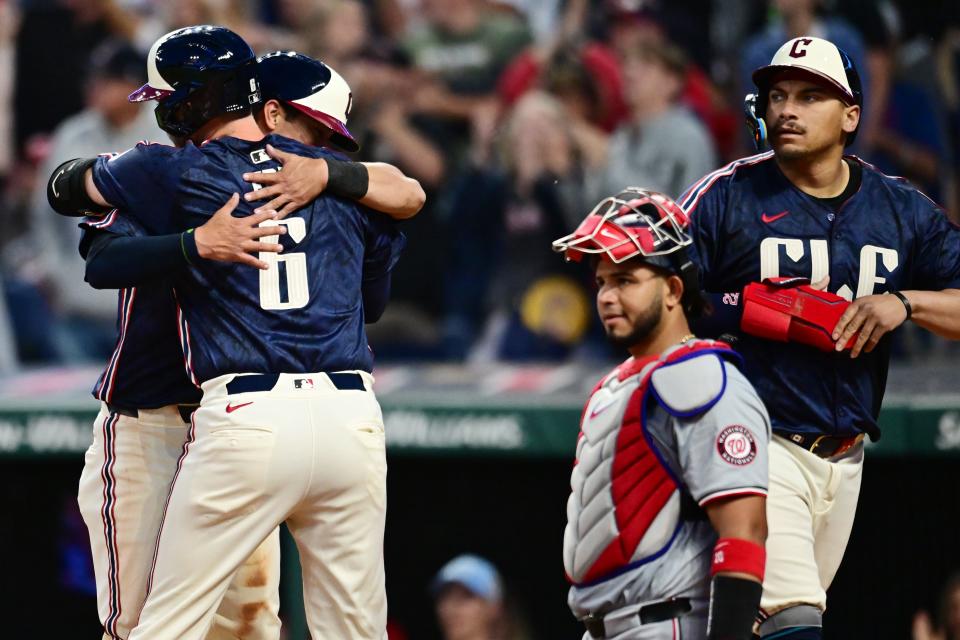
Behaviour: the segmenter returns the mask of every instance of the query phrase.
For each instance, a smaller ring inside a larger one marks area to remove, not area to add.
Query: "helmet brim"
[[[330,142],[340,149],[347,152],[354,152],[359,151],[360,147],[344,123],[333,117],[325,113],[316,110],[294,101],[285,101],[285,103],[324,125],[333,131]]]
[[[142,86],[128,96],[128,101],[133,103],[142,102],[153,100],[162,100],[175,92],[175,91],[155,88],[148,83]]]
[[[769,65],[755,70],[752,75],[753,83],[762,91],[768,91],[776,76],[785,73],[791,73],[810,80],[817,84],[822,85],[836,93],[847,105],[855,105],[857,102],[851,91],[830,76],[816,69],[800,65]]]

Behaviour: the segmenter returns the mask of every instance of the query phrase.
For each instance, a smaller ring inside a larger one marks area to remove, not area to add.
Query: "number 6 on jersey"
[[[266,310],[282,310],[302,308],[308,303],[309,293],[306,254],[302,252],[286,253],[260,252],[258,257],[269,265],[268,269],[260,271],[260,307]],[[287,235],[296,243],[302,242],[306,234],[306,226],[303,218],[291,217],[279,221],[267,220],[259,226],[283,225],[287,227]],[[281,300],[281,264],[285,265],[287,300]],[[262,237],[261,242],[270,243],[279,243],[279,234]]]

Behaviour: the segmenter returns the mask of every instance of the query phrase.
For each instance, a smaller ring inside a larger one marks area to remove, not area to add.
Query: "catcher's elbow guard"
[[[743,293],[743,313],[740,326],[744,333],[779,342],[796,342],[810,345],[824,351],[833,351],[835,347],[832,332],[840,318],[850,304],[847,300],[833,293],[817,290],[805,284],[797,284],[806,280],[784,278],[780,279],[768,279],[761,283],[752,283],[746,286]],[[849,349],[858,337],[855,333],[844,347]]]
[[[109,212],[112,208],[99,205],[91,199],[86,190],[85,181],[85,172],[95,164],[96,159],[74,159],[65,162],[56,168],[50,177],[47,187],[47,197],[50,205],[58,214],[76,217],[88,215],[99,215]]]

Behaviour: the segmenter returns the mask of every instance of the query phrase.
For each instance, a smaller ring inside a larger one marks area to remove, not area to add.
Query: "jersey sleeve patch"
[[[723,395],[727,381],[725,368],[721,359],[713,353],[704,353],[667,365],[661,366],[652,374],[650,384],[654,395],[662,406],[673,416],[683,418],[698,415],[710,409]]]
[[[717,451],[721,458],[728,463],[735,466],[743,466],[752,463],[757,455],[757,443],[751,431],[742,425],[731,425],[724,428],[717,437],[716,445]]]

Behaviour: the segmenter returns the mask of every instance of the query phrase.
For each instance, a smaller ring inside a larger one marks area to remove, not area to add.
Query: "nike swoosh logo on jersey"
[[[249,402],[243,403],[235,405],[228,404],[226,407],[226,412],[231,413],[236,410],[252,404],[253,404],[253,400]]]
[[[616,404],[616,400],[614,400],[594,409],[593,409],[589,417],[593,419],[602,413],[615,404]]]
[[[762,214],[761,217],[762,222],[769,224],[786,216],[789,215],[789,211],[785,210],[777,214],[771,216],[765,213]]]

